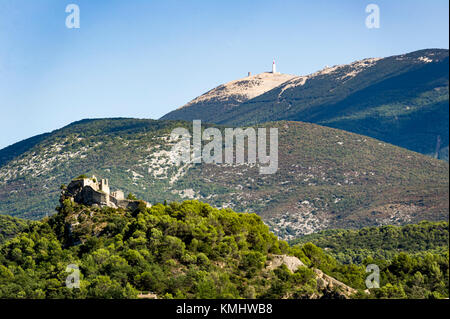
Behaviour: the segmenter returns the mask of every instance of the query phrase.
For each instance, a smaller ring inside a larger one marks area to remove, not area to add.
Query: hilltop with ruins
[[[68,198],[77,203],[89,206],[93,206],[117,208],[122,208],[128,210],[133,210],[138,207],[139,203],[144,202],[149,208],[151,205],[143,201],[137,200],[125,199],[123,191],[119,190],[111,192],[108,179],[102,179],[98,180],[94,175],[90,178],[82,176],[71,181],[69,185],[64,189],[61,195],[61,201]]]

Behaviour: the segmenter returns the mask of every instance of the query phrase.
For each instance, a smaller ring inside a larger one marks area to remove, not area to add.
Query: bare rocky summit
[[[207,122],[230,126],[248,126],[270,121],[288,120],[308,122],[345,130],[374,138],[440,159],[448,160],[449,112],[449,64],[448,49],[426,49],[405,54],[382,58],[367,58],[347,64],[328,66],[316,72],[299,76],[288,76],[269,73],[230,82],[210,91],[182,107],[167,114],[161,119],[182,120],[198,119]],[[270,81],[279,77],[281,81]]]
[[[230,110],[244,102],[250,100],[267,92],[297,77],[298,76],[279,73],[264,72],[259,74],[249,76],[223,84],[194,99],[185,105],[173,112],[174,117],[169,113],[161,119],[174,119],[193,120],[197,118],[188,115],[193,112],[201,111],[204,116],[202,120],[208,122],[215,122],[214,115],[226,111]]]

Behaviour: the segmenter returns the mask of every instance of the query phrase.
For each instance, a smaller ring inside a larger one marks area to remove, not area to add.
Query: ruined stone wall
[[[109,203],[109,199],[107,194],[94,190],[91,186],[85,186],[81,191],[74,199],[76,203],[77,202],[86,205],[95,205],[93,204],[102,205],[108,205]]]
[[[95,182],[91,179],[83,179],[82,182],[82,186],[84,187],[89,186],[95,190],[99,190],[99,186],[97,182]]]
[[[133,210],[137,208],[139,204],[139,201],[128,200],[124,199],[118,199],[112,196],[110,196],[110,202],[116,206],[117,207],[129,210]]]
[[[140,201],[123,199],[123,192],[119,191],[113,192],[113,195],[102,191],[99,188],[99,184],[89,179],[80,179],[78,180],[73,180],[68,186],[62,195],[61,200],[68,197],[72,199],[77,203],[89,206],[95,205],[104,206],[108,206],[114,208],[120,208],[128,210],[134,210],[138,208]],[[101,180],[104,181],[105,190],[109,190],[106,180]],[[113,196],[118,195],[118,197]]]

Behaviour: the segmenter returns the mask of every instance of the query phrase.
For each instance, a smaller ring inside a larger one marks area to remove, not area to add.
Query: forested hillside
[[[58,203],[60,186],[84,172],[89,176],[94,175],[109,179],[113,188],[125,190],[150,203],[191,199],[197,199],[217,207],[229,207],[235,210],[258,213],[278,236],[286,239],[328,228],[344,228],[417,222],[421,220],[442,220],[448,218],[448,163],[434,159],[369,138],[348,132],[307,123],[283,121],[263,124],[259,127],[278,129],[278,170],[273,174],[263,175],[259,173],[259,165],[199,164],[176,165],[171,159],[176,155],[172,148],[175,142],[170,140],[170,132],[178,126],[192,130],[192,123],[177,121],[163,121],[128,119],[97,119],[77,122],[49,134],[41,141],[0,167],[0,213],[36,220],[53,213]],[[223,132],[224,127],[216,126]]]
[[[435,298],[448,297],[449,287],[449,222],[432,222],[424,221],[417,224],[411,224],[400,227],[394,226],[369,227],[358,230],[328,230],[314,234],[304,236],[291,242],[294,247],[303,247],[307,245],[317,245],[317,250],[322,252],[330,258],[351,268],[363,268],[371,263],[380,268],[380,289],[371,289],[371,297],[384,298]],[[340,274],[328,268],[328,273],[339,279]],[[327,270],[320,258],[317,263],[321,263],[323,269]]]
[[[5,215],[0,215],[0,244],[9,239],[14,237],[19,233],[25,229],[30,223],[29,221],[9,216]]]
[[[448,298],[448,251],[411,255],[402,253],[389,260],[366,258],[362,264],[342,264],[324,250],[310,243],[291,246],[275,237],[256,214],[235,213],[229,209],[220,210],[196,201],[189,201],[167,205],[159,204],[147,209],[144,203],[134,211],[84,206],[65,199],[55,215],[40,222],[34,222],[14,238],[0,245],[0,298],[349,298]],[[364,267],[369,263],[376,263],[381,269],[381,288],[366,290],[365,281],[367,274]],[[70,272],[65,271],[68,265],[78,267],[80,274],[80,288],[67,289],[66,280]],[[297,267],[285,262],[275,263],[279,259],[298,258]]]
[[[255,214],[239,214],[229,210],[219,210],[193,200],[181,204],[159,205],[148,208],[142,207],[132,212],[119,209],[86,207],[65,200],[58,214],[41,222],[35,222],[25,231],[0,247],[0,298],[134,298],[150,294],[162,298],[280,298],[284,297],[299,298],[315,298],[327,295],[338,297],[343,294],[317,285],[315,272],[307,267],[300,267],[294,274],[284,266],[273,270],[266,269],[266,262],[270,261],[273,255],[290,253],[289,246],[275,237]],[[65,286],[66,268],[69,264],[78,265],[81,272],[81,289],[69,289]],[[300,248],[295,253],[305,262],[310,261]]]
[[[409,253],[413,254],[428,251],[448,250],[449,244],[449,224],[447,221],[437,222],[430,222],[424,221],[417,224],[411,224],[403,226],[395,226],[367,227],[357,230],[326,230],[313,234],[303,236],[291,242],[292,244],[305,243],[310,242],[319,247],[324,249],[338,260],[345,263],[361,263],[363,259],[369,257],[390,259],[401,252]]]

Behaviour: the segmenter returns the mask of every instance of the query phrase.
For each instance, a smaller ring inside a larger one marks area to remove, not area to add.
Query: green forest
[[[1,244],[7,240],[12,238],[17,234],[25,229],[29,223],[27,220],[17,218],[10,216],[4,215],[0,215],[0,244]]]
[[[360,264],[365,258],[370,257],[378,259],[391,259],[401,252],[413,254],[428,252],[436,252],[448,250],[449,246],[449,223],[445,221],[435,222],[424,221],[417,224],[410,224],[402,226],[394,226],[390,225],[375,227],[365,227],[361,229],[354,230],[350,229],[336,229],[326,230],[316,233],[304,236],[290,242],[294,245],[310,242],[323,249],[329,254],[341,262],[346,264],[351,263]]]
[[[295,247],[301,247],[307,244],[313,244],[338,264],[354,267],[364,267],[370,264],[376,264],[380,269],[381,278],[380,289],[373,289],[375,296],[381,298],[448,298],[449,288],[449,272],[448,268],[449,258],[449,222],[434,222],[424,221],[417,224],[411,224],[403,226],[393,226],[367,227],[357,230],[327,230],[314,234],[304,236],[290,242]],[[340,277],[339,270],[335,271],[329,268],[328,272],[338,278]]]
[[[0,298],[140,298],[149,294],[159,298],[424,298],[448,298],[449,265],[448,244],[448,223],[420,223],[405,231],[401,228],[391,228],[392,241],[387,244],[390,252],[385,255],[377,254],[369,243],[379,238],[376,228],[366,230],[366,241],[361,241],[361,262],[356,256],[359,252],[356,241],[346,248],[355,250],[350,259],[342,259],[338,253],[347,245],[342,242],[332,250],[328,248],[326,233],[311,237],[305,242],[301,240],[290,245],[275,236],[256,214],[237,213],[229,209],[218,209],[197,201],[186,201],[182,203],[158,204],[148,208],[143,201],[136,211],[84,206],[65,199],[58,208],[58,213],[48,218],[21,226],[0,245]],[[298,257],[304,264],[293,272],[284,264],[274,269],[267,267],[276,255],[288,255]],[[367,264],[377,264],[381,272],[381,287],[367,290],[365,284]],[[316,275],[317,269],[357,290],[351,295],[345,295],[341,286],[325,284]],[[69,264],[78,266],[80,274],[80,287],[69,289],[66,285],[66,278],[72,273],[66,271]],[[407,237],[425,230],[423,240],[410,241]],[[333,231],[334,236],[355,237],[351,232]],[[403,250],[395,253],[397,248],[407,242],[411,242]],[[383,227],[378,232],[386,233]]]

